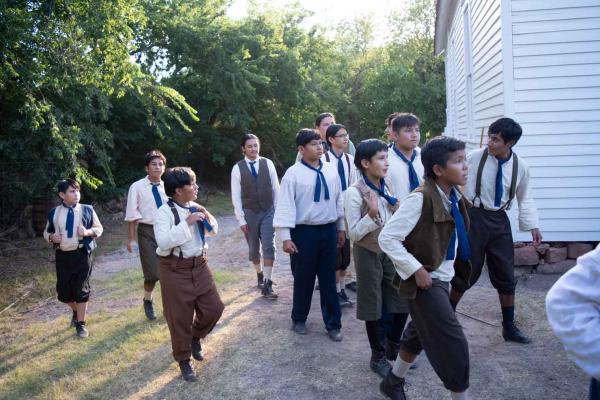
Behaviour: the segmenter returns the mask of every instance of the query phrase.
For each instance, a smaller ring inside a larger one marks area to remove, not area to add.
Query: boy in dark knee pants
[[[158,246],[157,253],[160,257],[160,272],[163,309],[170,333],[174,358],[179,364],[183,378],[187,381],[195,381],[197,378],[190,361],[190,355],[199,361],[204,360],[200,340],[208,335],[221,317],[224,307],[217,290],[212,272],[208,266],[206,252],[206,237],[217,234],[217,221],[205,208],[193,201],[197,198],[198,188],[194,172],[190,168],[182,167],[168,169],[164,177],[166,194],[171,198],[156,213],[154,228],[155,235]]]
[[[408,298],[411,321],[402,335],[400,351],[392,370],[382,382],[380,388],[385,395],[394,400],[405,399],[404,388],[405,375],[419,353],[424,350],[433,368],[454,399],[468,399],[467,390],[469,386],[469,358],[468,345],[462,329],[449,300],[449,283],[455,274],[465,277],[470,275],[469,255],[467,202],[457,187],[466,184],[468,167],[465,155],[465,143],[449,137],[437,137],[427,142],[421,152],[425,175],[424,183],[406,198],[379,235],[379,245],[395,264],[401,295]]]
[[[71,326],[75,326],[77,336],[83,338],[88,337],[89,333],[86,327],[85,317],[90,294],[90,277],[92,270],[92,261],[91,252],[96,248],[95,239],[101,236],[103,228],[93,208],[89,205],[79,204],[80,196],[80,188],[79,183],[70,179],[59,182],[57,191],[63,203],[50,211],[44,235],[45,240],[54,244],[56,251],[57,292],[58,300],[70,306],[72,313]]]

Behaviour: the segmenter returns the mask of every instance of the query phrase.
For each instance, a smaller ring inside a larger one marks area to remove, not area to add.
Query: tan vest
[[[414,191],[423,193],[423,206],[421,215],[415,227],[403,242],[404,247],[430,272],[437,270],[445,259],[450,239],[455,229],[455,224],[451,213],[447,211],[436,185],[431,179],[426,178],[423,184]],[[394,283],[399,283],[399,290],[402,296],[413,299],[416,297],[417,287],[414,275],[405,281],[401,281],[397,274],[394,279]],[[457,259],[454,263],[456,278],[469,280],[471,272],[470,262],[461,261]],[[458,205],[464,220],[466,230],[469,230],[469,218],[467,210],[470,205],[462,195]]]
[[[361,240],[354,242],[354,244],[364,248],[378,254],[382,252],[381,248],[379,247],[378,240],[379,235],[383,227],[381,226],[375,230],[370,232],[364,236]],[[361,176],[355,183],[351,186],[356,188],[362,196],[363,198],[360,211],[361,213],[361,218],[365,216],[368,212],[368,206],[364,198],[369,191],[372,191],[366,184]],[[385,182],[389,189],[391,187],[389,182],[386,178]],[[390,192],[391,196],[393,194]]]
[[[258,177],[255,178],[251,173],[247,163],[245,159],[241,160],[237,163],[240,171],[240,175],[242,204],[243,208],[255,211],[265,211],[270,209],[273,205],[273,189],[267,162],[265,158],[259,157],[259,166]]]

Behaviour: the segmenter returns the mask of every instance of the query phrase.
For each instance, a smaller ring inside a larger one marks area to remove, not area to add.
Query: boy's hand
[[[247,224],[240,226],[241,231],[245,234],[248,234],[249,232],[249,228]]]
[[[283,241],[283,251],[289,254],[294,254],[298,252],[298,250],[296,246],[293,242],[292,240],[287,240]]]
[[[533,241],[533,245],[536,246],[540,245],[541,242],[543,238],[539,228],[536,228],[531,230],[532,239]]]
[[[414,273],[416,283],[419,289],[426,290],[432,287],[432,280],[431,275],[424,267],[422,267]]]
[[[368,191],[365,196],[365,200],[369,209],[368,211],[368,215],[373,219],[377,218],[379,214],[378,203],[378,195],[377,195],[371,191]]]
[[[337,248],[342,248],[344,245],[346,238],[345,231],[338,231],[337,234]]]
[[[188,225],[192,225],[197,222],[199,221],[203,221],[206,217],[206,215],[202,212],[198,211],[198,212],[191,213],[186,219],[186,221]]]
[[[57,233],[54,233],[49,236],[50,241],[57,244],[61,243],[62,239],[62,237],[61,235]]]
[[[135,240],[129,240],[127,244],[127,249],[129,253],[133,253],[133,250],[136,245],[137,244]]]
[[[80,225],[77,229],[77,232],[79,236],[83,237],[87,236],[88,231],[87,230],[84,226]]]

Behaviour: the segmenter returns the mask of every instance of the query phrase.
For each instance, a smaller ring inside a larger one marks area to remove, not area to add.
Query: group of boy
[[[379,389],[391,399],[404,399],[404,377],[422,349],[453,399],[468,399],[469,375],[468,344],[454,310],[464,293],[477,282],[485,262],[493,286],[497,289],[502,309],[504,340],[522,343],[531,341],[514,324],[514,301],[515,285],[512,235],[507,213],[515,196],[519,205],[519,229],[531,231],[534,244],[541,242],[535,206],[529,188],[529,167],[511,150],[522,135],[521,126],[511,119],[503,117],[489,126],[487,147],[465,155],[465,143],[450,137],[431,138],[420,150],[420,120],[410,113],[393,113],[386,121],[389,144],[377,139],[363,140],[350,155],[348,132],[343,125],[336,124],[332,113],[320,114],[313,129],[301,129],[295,137],[300,159],[285,172],[280,185],[272,161],[260,156],[260,138],[246,133],[240,143],[244,158],[234,165],[231,174],[231,189],[235,215],[248,244],[250,265],[255,269],[262,296],[275,301],[272,276],[275,257],[275,229],[283,243],[283,251],[290,254],[293,282],[292,331],[304,336],[316,278],[318,278],[322,317],[330,340],[342,341],[341,307],[353,304],[345,292],[344,275],[352,253],[356,270],[357,318],[365,321],[371,353],[370,368],[384,378]],[[217,233],[217,221],[205,208],[194,202],[198,192],[194,172],[185,167],[170,168],[162,179],[167,159],[157,150],[146,155],[146,177],[130,186],[126,216],[129,226],[128,251],[134,251],[136,232],[144,278],[144,311],[149,320],[156,319],[151,291],[160,279],[163,308],[170,332],[174,358],[178,360],[184,380],[197,380],[189,358],[204,359],[200,342],[218,322],[224,307],[207,264],[206,237]],[[89,295],[90,256],[95,239],[103,230],[92,207],[79,204],[79,187],[75,181],[62,181],[58,189],[63,203],[49,214],[45,238],[57,246],[57,289],[60,300],[70,305],[78,336],[86,337],[85,308]]]

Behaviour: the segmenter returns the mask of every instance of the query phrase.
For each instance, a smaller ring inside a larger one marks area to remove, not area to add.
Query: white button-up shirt
[[[245,214],[243,210],[241,190],[241,174],[237,162],[233,167],[231,173],[231,193],[235,216],[240,226],[246,225]],[[272,186],[273,201],[275,207],[279,189],[279,182],[276,170],[272,161],[268,159],[264,158],[266,160],[269,171],[270,178]],[[259,170],[259,162],[262,157],[260,157],[255,160],[256,161],[254,165],[257,175]],[[250,172],[251,170],[250,162],[253,161],[245,157],[244,159]]]
[[[423,194],[420,192],[413,192],[401,203],[399,208],[382,230],[379,236],[379,244],[381,248],[393,262],[396,270],[399,275],[403,280],[407,279],[423,266],[404,246],[403,242],[413,230],[421,216],[423,205]],[[431,272],[431,278],[445,282],[450,282],[454,276],[454,260],[444,260],[436,271]],[[447,211],[451,213],[451,201],[441,189],[437,187]],[[455,241],[455,256],[457,253],[458,238]],[[457,197],[460,201],[460,192],[456,190]]]
[[[341,158],[344,170],[346,186],[347,189],[357,180],[358,174],[356,168],[354,164],[354,157],[349,153],[345,153]],[[338,165],[338,159],[330,148],[321,158],[321,161],[326,164],[327,160],[327,155],[329,158],[329,163],[335,168],[339,176]],[[346,158],[346,154],[348,155],[348,159]]]
[[[176,204],[175,206],[180,218],[180,223],[175,226],[175,219],[173,213],[168,204],[164,203],[158,210],[155,217],[154,226],[154,230],[156,241],[158,246],[156,252],[159,256],[169,256],[172,249],[175,256],[179,256],[181,250],[183,253],[183,258],[199,257],[208,246],[202,239],[197,224],[190,225],[186,222],[186,218],[191,214],[190,210],[183,208]],[[205,231],[205,237],[215,236],[218,231],[218,224],[216,219],[211,214],[207,212],[207,220],[213,228],[211,232]],[[190,206],[200,207],[197,203],[190,202]]]
[[[392,189],[400,203],[411,193],[409,175],[409,165],[401,159],[391,147],[388,150],[388,161],[389,165],[388,174],[388,178],[391,183]],[[419,184],[423,183],[424,169],[421,159],[421,152],[420,148],[415,148],[417,154],[413,162],[413,166],[417,174],[419,180]]]
[[[481,203],[486,210],[497,210],[503,206],[509,200],[514,154],[509,160],[503,164],[502,169],[503,193],[500,207],[494,206],[495,198],[496,176],[498,168],[498,160],[489,154],[482,173],[481,186]],[[528,231],[539,227],[539,223],[537,209],[531,193],[529,185],[530,175],[528,166],[521,156],[519,157],[515,196],[518,204],[519,212],[519,229],[522,231]],[[468,153],[467,160],[469,166],[468,181],[465,190],[465,194],[472,203],[475,198],[475,191],[477,172],[481,158],[485,149],[479,149]],[[474,203],[474,207],[478,207],[479,203]]]
[[[156,203],[152,190],[152,183],[147,175],[146,177],[135,182],[130,186],[128,194],[126,211],[125,216],[125,221],[136,221],[140,223],[153,225],[155,214],[157,210]],[[164,183],[161,179],[158,189],[163,205],[167,202],[168,198],[165,192]]]
[[[313,225],[321,225],[336,222],[338,231],[345,231],[343,201],[340,181],[337,170],[330,163],[323,163],[322,171],[329,189],[330,199],[324,200],[325,190],[321,182],[321,193],[319,202],[314,201],[317,173],[299,162],[289,168],[282,179],[274,217],[273,225],[279,233],[280,237],[283,241],[291,239],[290,229],[300,224]]]
[[[84,237],[78,235],[77,228],[82,225],[82,204],[77,204],[74,209],[74,215],[73,236],[70,238],[67,237],[66,221],[68,213],[68,208],[63,205],[56,206],[56,209],[53,222],[56,233],[61,235],[61,242],[59,246],[60,250],[65,251],[73,251],[80,247],[79,240]],[[91,229],[97,238],[101,236],[103,232],[103,228],[94,209],[93,214],[93,223]],[[50,238],[51,233],[48,232],[48,221],[43,234],[45,240],[51,243]]]

